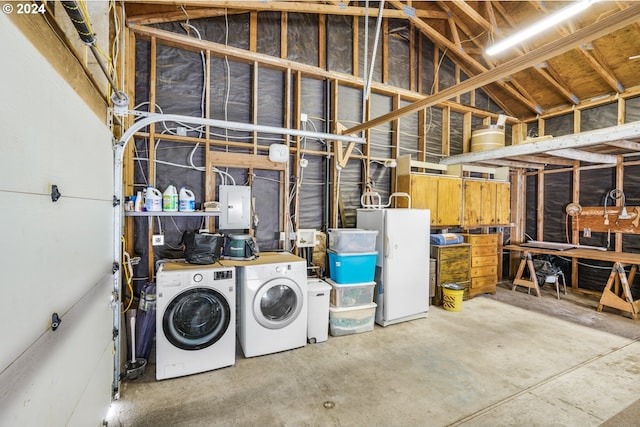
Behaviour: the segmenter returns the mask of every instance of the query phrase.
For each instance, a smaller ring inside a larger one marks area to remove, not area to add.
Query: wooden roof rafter
[[[602,55],[595,51],[593,55],[588,52],[584,45],[576,49],[581,55],[590,65],[593,70],[610,86],[618,93],[624,92],[624,88],[611,69],[606,63]],[[575,24],[571,21],[566,24],[572,30],[568,30],[563,26],[557,26],[556,29],[560,36],[564,37],[576,31]],[[544,14],[548,14],[550,12],[544,7],[540,8]],[[558,78],[558,74],[554,72],[556,80]],[[573,104],[578,104],[580,100],[576,100]],[[590,45],[595,49],[595,45],[591,44]]]
[[[578,97],[569,90],[564,82],[558,77],[557,73],[550,74],[552,71],[548,64],[537,64],[531,69],[538,74],[558,91],[561,95],[563,97],[576,106],[579,102]],[[495,6],[504,20],[508,23],[511,28],[517,28],[518,25],[500,3],[495,2]],[[530,51],[530,49],[521,50],[517,48],[513,49],[520,55],[523,55]],[[539,108],[539,113],[542,113],[542,107]]]
[[[530,109],[534,113],[539,114],[543,112],[539,104],[523,86],[516,82],[512,81],[513,88],[507,80],[499,80],[494,83],[510,94],[514,98]],[[442,9],[450,15],[449,21],[455,22],[456,26],[461,28],[470,41],[480,48],[481,55],[490,68],[494,68],[495,64],[493,60],[484,54],[484,47],[477,40],[478,36],[473,36],[469,28],[461,20],[457,19],[455,14],[443,1],[437,3]],[[463,1],[454,2],[460,9],[464,13],[473,20],[482,20],[481,25],[489,33],[494,32],[496,27],[486,20],[477,12],[473,8]],[[500,101],[501,97],[494,94],[485,86],[484,91],[491,95],[492,99],[499,105],[509,114],[513,115],[508,106]],[[487,68],[478,63],[477,71],[484,72]],[[456,43],[463,53],[464,49],[460,43]],[[468,75],[475,75],[476,73],[472,72]]]
[[[462,67],[468,75],[473,76],[487,71],[487,68],[467,53],[461,47],[444,36],[430,25],[421,19],[408,16],[404,18],[407,19],[426,37],[430,39],[433,43],[449,52],[458,59],[458,65]],[[530,100],[525,98],[517,91],[503,82],[497,81],[489,82],[500,86],[521,102],[535,113],[541,113],[536,108],[536,104]],[[500,102],[500,97],[492,93],[491,88],[485,87],[484,89],[500,107],[509,114],[513,114],[510,109],[505,103]],[[400,9],[404,8],[404,3],[399,0],[386,0],[392,6]],[[467,69],[463,66],[467,63]],[[472,67],[475,71],[470,71]]]
[[[548,59],[556,56],[581,45],[582,43],[593,40],[625,27],[636,22],[640,14],[640,3],[633,3],[624,10],[611,15],[597,22],[587,26],[564,38],[557,39],[532,51],[526,55],[514,58],[484,73],[474,76],[455,86],[444,90],[434,95],[429,96],[406,106],[348,129],[346,133],[355,133],[390,121],[402,116],[436,104],[442,101],[449,99],[459,93],[464,93],[476,88],[481,87]]]

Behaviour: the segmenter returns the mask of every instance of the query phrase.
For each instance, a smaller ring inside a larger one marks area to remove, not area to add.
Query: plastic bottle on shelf
[[[176,188],[173,184],[169,184],[169,185],[166,189],[163,194],[162,203],[162,210],[165,211],[174,212],[178,211],[178,193]]]
[[[145,193],[145,200],[144,207],[147,212],[155,212],[162,211],[162,193],[158,190],[152,186],[148,186]]]
[[[190,190],[183,186],[180,190],[179,197],[179,210],[182,212],[191,212],[195,211],[195,197],[194,193]]]
[[[138,212],[142,212],[143,210],[143,193],[142,191],[138,191],[134,201],[134,211]]]

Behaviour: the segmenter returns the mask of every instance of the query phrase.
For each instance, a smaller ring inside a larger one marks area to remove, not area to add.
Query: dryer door
[[[253,303],[253,313],[257,322],[263,326],[270,329],[280,329],[287,326],[296,320],[300,313],[304,303],[302,290],[296,282],[288,278],[279,277],[264,283],[257,291]]]
[[[163,333],[169,342],[180,349],[189,350],[198,350],[209,347],[219,340],[225,333],[229,326],[231,318],[231,309],[225,297],[218,291],[208,288],[192,288],[177,295],[168,305],[163,316]]]

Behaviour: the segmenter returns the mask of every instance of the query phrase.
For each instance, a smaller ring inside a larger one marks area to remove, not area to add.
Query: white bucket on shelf
[[[178,194],[177,190],[175,186],[170,183],[163,194],[162,210],[172,212],[178,211]]]
[[[151,212],[157,212],[162,211],[162,193],[154,187],[148,186],[145,192],[145,201],[144,206],[146,211]]]
[[[195,196],[193,192],[185,187],[181,187],[179,195],[179,210],[182,212],[191,212],[195,211]]]

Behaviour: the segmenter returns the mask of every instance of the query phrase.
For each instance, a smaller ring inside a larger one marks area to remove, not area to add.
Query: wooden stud
[[[624,189],[624,166],[623,162],[624,160],[623,156],[618,156],[618,161],[616,164],[615,174],[616,180],[616,188],[622,190]],[[619,252],[623,250],[622,241],[623,233],[615,233],[615,251]],[[622,198],[616,200],[616,206],[622,207]]]
[[[205,163],[206,167],[205,176],[205,201],[213,201],[217,198],[215,197],[216,181],[216,175],[213,170],[214,164],[212,163],[211,150],[210,125],[205,125],[205,142],[204,146],[205,152]],[[211,89],[210,91],[211,81],[211,56],[210,51],[206,51],[206,74],[205,79],[206,83],[205,92],[205,116],[210,119]],[[215,221],[209,221],[209,232],[215,232]]]
[[[258,22],[258,12],[254,10],[250,12],[250,35],[249,50],[253,52],[257,52],[257,44]]]
[[[280,43],[281,47],[280,57],[285,60],[288,56],[288,50],[287,45],[288,41],[287,34],[288,24],[287,26],[288,18],[288,14],[284,10],[281,14],[281,39]]]
[[[626,99],[622,98],[619,98],[617,102],[618,111],[617,114],[617,124],[620,125],[625,123],[626,107]]]
[[[338,214],[338,202],[337,173],[338,153],[342,152],[341,144],[337,141],[333,141],[335,153],[335,147],[338,147],[332,163],[331,164],[331,200],[325,202],[329,203],[330,209],[330,214],[329,223],[331,228],[334,228],[338,226],[337,216]],[[332,125],[332,133],[339,133],[338,126],[338,82],[335,78],[330,81],[331,89],[331,115],[330,122]]]
[[[259,76],[260,68],[258,62],[254,62],[253,66],[252,79],[253,80],[251,90],[252,88],[252,100],[251,104],[252,114],[252,124],[258,124],[259,102]],[[253,130],[252,135],[252,140],[254,145],[253,150],[253,154],[258,154],[258,132]]]
[[[353,30],[352,51],[353,49],[352,66],[352,75],[357,78],[359,74],[359,16],[354,16],[352,20]]]
[[[427,144],[427,140],[426,117],[427,117],[426,110],[420,110],[418,113],[418,152],[417,159],[420,161],[426,161]],[[398,158],[397,154],[394,158]],[[421,171],[424,172],[424,170]]]
[[[318,18],[318,64],[319,68],[323,69],[328,70],[327,57],[327,53],[326,36],[327,32],[326,25],[326,15],[319,15]]]
[[[537,211],[536,234],[536,240],[544,240],[544,193],[545,176],[543,171],[537,175],[538,180],[537,205]]]
[[[150,60],[149,91],[149,112],[154,113],[155,109],[156,98],[157,48],[156,37],[151,37]],[[154,186],[157,184],[152,180],[155,175],[155,157],[154,153],[155,139],[155,123],[149,124],[149,131],[150,135],[148,139],[148,165],[147,170],[148,184]],[[148,217],[148,240],[147,244],[148,266],[148,278],[152,281],[155,276],[155,268],[154,252],[152,248],[152,239],[154,230],[153,221],[153,217]]]
[[[443,108],[442,113],[442,153],[441,153],[444,157],[448,157],[450,155],[451,127],[450,121],[451,111],[450,107],[446,106],[448,107]]]
[[[463,145],[463,153],[467,153],[471,151],[471,141],[472,125],[471,121],[472,117],[471,113],[465,113],[463,117],[463,127],[462,131]]]
[[[389,72],[388,68],[389,60],[389,45],[388,41],[389,33],[388,18],[383,18],[382,26],[381,30],[382,34],[380,38],[379,43],[382,47],[382,58],[381,71],[382,69],[381,82],[387,85],[388,81],[388,76]],[[371,62],[373,66],[373,57]]]
[[[415,49],[416,51],[415,32],[414,25],[411,23],[409,23],[409,62],[410,66],[409,71],[409,78],[410,84],[409,88],[412,92],[416,90],[416,58]]]

